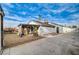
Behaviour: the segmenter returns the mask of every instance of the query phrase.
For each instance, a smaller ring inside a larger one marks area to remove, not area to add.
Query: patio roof
[[[35,26],[39,27],[41,25],[37,25],[25,24],[19,24],[18,27],[20,26],[24,27],[28,27]]]
[[[39,26],[50,27],[54,28],[55,26],[48,24],[41,23],[41,25],[33,24],[19,24],[18,26],[28,27],[29,26]]]
[[[31,20],[33,21],[37,23],[37,24],[34,25],[38,25],[46,27],[53,27],[54,29],[55,26],[45,22],[35,20]],[[31,21],[30,20],[30,22],[31,22]],[[28,24],[29,24],[29,23],[28,22]],[[31,25],[32,25],[32,24],[31,23]]]

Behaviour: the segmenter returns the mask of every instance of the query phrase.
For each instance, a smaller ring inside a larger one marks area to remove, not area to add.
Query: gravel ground
[[[26,43],[15,47],[9,48],[4,50],[3,55],[79,55],[79,31],[75,31],[71,33],[62,34],[54,36],[52,36],[48,35],[47,37],[40,40],[29,42],[31,43]]]
[[[16,46],[22,44],[26,43],[27,42],[34,41],[42,38],[44,37],[39,36],[27,35],[26,35],[22,37],[17,36],[19,35],[13,34],[5,34],[4,37],[4,42],[5,48]]]

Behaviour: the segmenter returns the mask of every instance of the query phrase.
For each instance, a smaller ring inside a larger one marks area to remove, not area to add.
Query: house
[[[38,35],[42,36],[46,34],[52,33],[56,33],[55,29],[56,31],[55,27],[56,29],[55,25],[49,24],[48,21],[38,21],[40,20],[37,21],[33,20],[31,21],[27,24],[35,25],[35,24],[39,25],[38,31]]]
[[[27,23],[29,24],[22,24],[18,25],[18,34],[21,33],[32,34],[36,33],[35,34],[42,36],[46,34],[53,33],[65,33],[70,32],[74,29],[67,27],[57,24],[53,23],[50,23],[46,21],[42,21],[38,20],[39,21],[33,20],[32,20]]]
[[[17,29],[15,28],[3,28],[4,33],[12,33],[17,32]]]
[[[0,51],[2,49],[3,45],[3,19],[4,13],[0,4],[0,37],[1,35],[0,40]]]
[[[58,31],[60,33],[67,33],[75,30],[75,28],[73,28],[66,26],[60,25],[55,23],[51,23],[51,24],[56,26],[56,31]]]

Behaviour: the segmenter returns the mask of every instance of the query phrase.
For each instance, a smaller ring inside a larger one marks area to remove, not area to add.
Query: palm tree
[[[37,15],[40,17],[38,18],[41,22],[41,15]]]

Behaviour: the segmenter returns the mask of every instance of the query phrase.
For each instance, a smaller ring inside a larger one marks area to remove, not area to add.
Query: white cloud
[[[4,13],[6,13],[6,15],[9,15],[8,9],[3,7]]]
[[[69,8],[67,9],[66,10],[66,11],[71,12],[71,13],[77,11],[74,9]]]
[[[4,20],[4,27],[17,27],[17,25],[22,24],[27,24],[29,21],[35,19],[30,17],[27,19],[28,18],[23,18],[16,15],[14,16],[5,16],[8,18],[19,20],[17,21],[13,20],[13,21],[9,19],[6,20],[6,17]],[[18,22],[21,21],[22,21],[23,19],[23,22]]]
[[[69,17],[72,19],[74,20],[71,20],[72,23],[79,24],[79,13],[75,14],[77,13],[73,14],[72,13]]]
[[[21,22],[8,20],[4,20],[3,24],[4,22],[4,27],[16,27],[20,24],[24,24],[28,22]]]
[[[29,9],[32,11],[36,10],[38,8],[36,7],[30,7]]]
[[[20,13],[23,15],[25,15],[28,14],[24,11]]]
[[[58,9],[54,10],[53,8],[48,8],[50,7],[44,6],[44,7],[47,11],[51,13],[51,12],[56,13],[60,13],[68,8],[61,5],[62,6]]]
[[[12,16],[8,15],[4,17],[14,19],[20,21],[24,20],[24,22],[27,18],[20,17],[16,15]]]
[[[7,3],[6,5],[12,8],[14,7],[11,3]]]
[[[11,20],[7,21],[9,20],[4,20],[4,27],[16,27],[19,23],[20,25],[20,22],[14,21],[9,21]]]
[[[58,4],[60,7],[58,9],[54,9],[46,6],[43,7],[49,12],[51,12],[57,14],[55,13],[60,13],[64,11],[73,12],[75,12],[77,9],[73,6],[75,5],[71,5],[67,4],[69,5],[65,4]],[[72,6],[72,7],[71,8],[71,6]]]
[[[54,10],[50,10],[54,13],[60,13],[64,11],[65,10],[67,9],[65,8],[60,8],[62,9]]]
[[[76,13],[69,16],[76,18],[79,18],[79,13]]]

